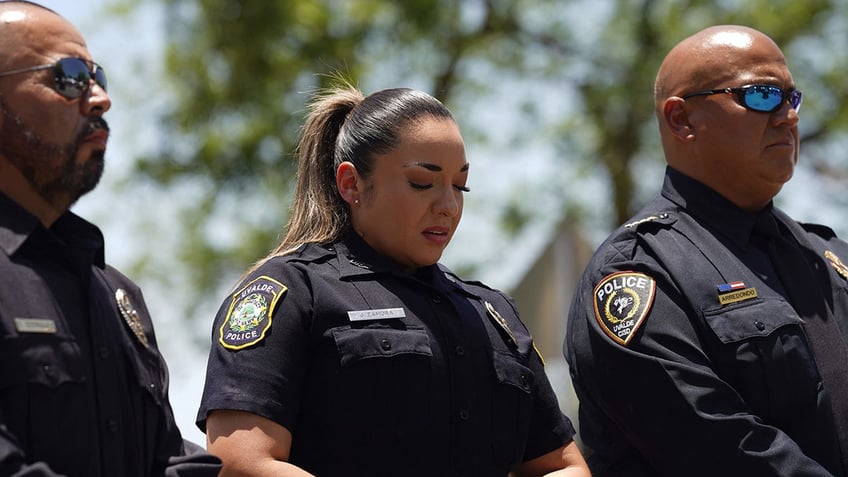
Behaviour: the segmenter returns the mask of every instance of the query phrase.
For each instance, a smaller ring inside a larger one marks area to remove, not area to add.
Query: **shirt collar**
[[[667,166],[662,195],[685,210],[699,221],[705,224],[711,229],[726,237],[739,247],[744,248],[748,246],[758,213],[752,213],[741,209],[712,189],[672,168]],[[759,213],[768,213],[774,206],[770,203]]]
[[[95,226],[70,211],[66,212],[56,220],[49,230],[44,228],[37,218],[0,191],[0,248],[9,256],[13,255],[29,240],[34,236],[50,234],[72,247],[87,250],[92,254],[94,264],[101,268],[105,268],[104,249],[104,241],[101,231]]]
[[[422,273],[426,276],[438,275],[434,271],[427,271],[434,268],[438,265],[419,268],[411,273],[403,268],[396,262],[375,250],[357,234],[350,231],[344,238],[333,246],[338,253],[340,275],[342,278],[376,273],[383,273],[418,277]]]
[[[40,223],[36,217],[28,212],[0,191],[0,246],[7,256],[12,256],[35,230],[40,227]]]

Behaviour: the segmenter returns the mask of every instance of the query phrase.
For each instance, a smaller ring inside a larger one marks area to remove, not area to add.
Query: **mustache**
[[[110,129],[108,124],[104,118],[98,116],[93,118],[92,118],[84,129],[84,134],[88,135],[98,130],[104,130],[108,132]]]
[[[99,117],[93,117],[85,124],[77,135],[76,138],[75,144],[79,145],[87,137],[91,134],[99,130],[104,130],[109,133],[110,128],[107,122],[103,118],[98,116]]]

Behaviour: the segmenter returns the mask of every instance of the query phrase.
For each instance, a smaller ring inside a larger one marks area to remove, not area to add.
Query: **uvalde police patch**
[[[238,350],[255,344],[263,339],[272,322],[272,314],[278,300],[288,291],[286,286],[267,276],[261,276],[250,282],[244,287],[233,295],[227,315],[219,330],[219,342],[227,349]]]
[[[611,273],[603,278],[594,289],[594,309],[596,318],[604,332],[616,342],[622,345],[627,345],[630,341],[650,310],[655,294],[656,284],[655,280],[645,274],[628,271]]]

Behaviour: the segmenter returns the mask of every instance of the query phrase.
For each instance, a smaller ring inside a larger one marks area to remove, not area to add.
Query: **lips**
[[[448,239],[450,228],[447,227],[437,226],[426,228],[422,233],[426,238],[430,240],[439,244],[445,244]]]
[[[448,227],[438,226],[433,226],[435,227],[430,227],[424,230],[425,235],[426,234],[447,235],[450,229]]]
[[[779,147],[793,147],[794,149],[795,143],[795,139],[792,135],[788,135],[781,138],[769,144],[766,148]]]
[[[108,130],[102,129],[96,129],[91,133],[83,138],[83,142],[91,143],[101,145],[105,147],[108,141],[109,135]]]

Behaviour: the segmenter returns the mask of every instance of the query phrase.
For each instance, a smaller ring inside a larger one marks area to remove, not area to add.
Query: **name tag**
[[[356,311],[348,311],[349,320],[353,322],[357,321],[378,320],[400,318],[405,317],[405,312],[403,308],[389,308],[387,309],[364,310]]]
[[[55,334],[57,330],[55,322],[49,319],[19,318],[14,318],[15,326],[18,333],[34,333]]]

